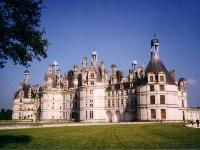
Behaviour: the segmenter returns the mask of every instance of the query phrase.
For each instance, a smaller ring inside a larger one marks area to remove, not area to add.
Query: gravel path
[[[200,126],[198,127],[197,126],[197,124],[192,124],[194,125],[188,124],[185,126],[188,127],[193,128],[200,128]]]
[[[143,124],[158,123],[156,122],[124,122],[120,123],[71,123],[55,124],[44,124],[35,126],[33,125],[20,125],[4,126],[0,126],[0,130],[13,129],[19,129],[34,128],[38,128],[53,127],[57,127],[72,126],[84,126],[99,125],[116,125],[120,124],[118,125],[129,124]]]

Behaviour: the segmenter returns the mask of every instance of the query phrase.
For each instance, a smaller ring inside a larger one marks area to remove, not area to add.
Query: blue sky
[[[50,44],[48,50],[48,58],[40,62],[34,61],[30,69],[30,82],[34,84],[43,84],[44,73],[47,71],[48,64],[53,62],[56,58],[60,66],[62,73],[68,71],[74,64],[78,64],[80,69],[83,56],[87,56],[90,62],[92,49],[95,47],[98,54],[98,61],[104,60],[107,69],[110,69],[111,64],[116,64],[118,69],[125,71],[127,73],[133,60],[137,60],[140,64],[144,63],[147,64],[150,58],[150,41],[155,33],[160,42],[160,54],[161,58],[168,70],[175,69],[177,78],[184,77],[188,80],[188,105],[193,106],[200,105],[200,72],[199,68],[200,60],[200,1],[198,0],[111,0],[47,0],[44,4],[46,8],[42,11],[41,27],[46,29],[45,37],[49,40]],[[5,68],[0,70],[0,108],[12,108],[12,98],[19,85],[23,80],[24,67],[11,65],[13,63],[8,63]]]

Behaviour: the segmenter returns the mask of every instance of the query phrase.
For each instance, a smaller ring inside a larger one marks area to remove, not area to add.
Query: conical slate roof
[[[159,72],[164,72],[166,76],[166,83],[169,84],[175,84],[175,82],[173,78],[171,77],[170,73],[169,73],[164,65],[161,60],[160,60],[158,51],[152,51],[151,54],[151,58],[146,68],[145,72],[146,74],[150,73],[150,72],[155,74],[157,77]]]

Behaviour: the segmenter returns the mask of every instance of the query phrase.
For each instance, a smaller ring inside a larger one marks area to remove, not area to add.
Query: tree
[[[6,109],[1,109],[0,112],[0,120],[11,120],[12,118],[12,110],[9,109],[5,110]]]
[[[0,68],[3,68],[8,61],[12,62],[16,65],[18,64],[24,66],[30,66],[30,62],[32,62],[34,58],[39,61],[43,58],[47,58],[47,52],[48,40],[43,37],[45,32],[46,31],[40,29],[40,25],[41,11],[43,7],[43,0],[0,0]]]

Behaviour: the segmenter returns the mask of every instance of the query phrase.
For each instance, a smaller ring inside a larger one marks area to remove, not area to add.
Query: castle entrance
[[[119,110],[118,109],[115,113],[116,117],[116,122],[120,122],[121,120],[121,114]]]
[[[107,120],[106,118],[107,122],[112,122],[112,115],[111,111],[108,111],[106,112],[107,116]]]
[[[122,118],[124,122],[128,122],[132,121],[133,116],[130,111],[127,110],[122,113]]]

